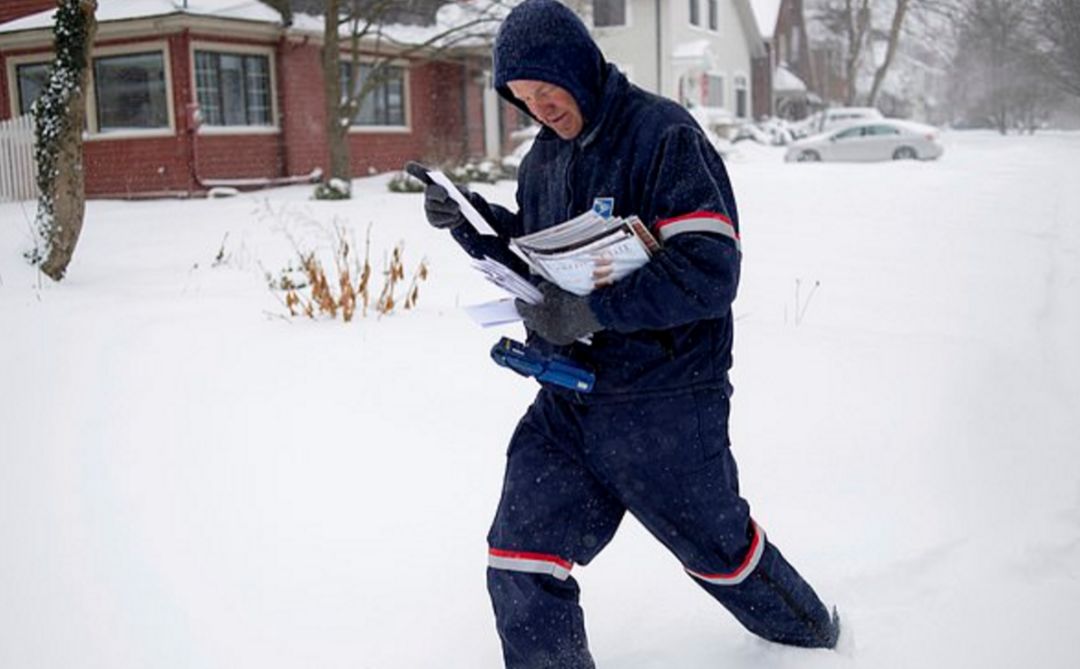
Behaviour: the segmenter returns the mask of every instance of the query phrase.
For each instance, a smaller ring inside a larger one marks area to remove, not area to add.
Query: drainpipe
[[[657,94],[663,96],[663,87],[662,41],[661,19],[662,15],[662,0],[656,0],[655,7],[656,39],[656,62],[657,84]]]

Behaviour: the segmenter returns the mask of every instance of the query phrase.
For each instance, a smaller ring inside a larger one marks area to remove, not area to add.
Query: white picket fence
[[[0,122],[0,201],[34,200],[37,196],[35,177],[36,172],[33,152],[34,144],[34,127],[33,118],[30,113],[16,118]]]

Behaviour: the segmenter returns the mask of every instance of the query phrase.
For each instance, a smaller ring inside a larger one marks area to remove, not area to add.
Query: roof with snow
[[[803,92],[808,90],[807,86],[800,77],[795,74],[782,64],[776,67],[773,74],[773,90],[779,92]]]
[[[702,39],[683,43],[676,45],[673,51],[672,56],[677,59],[696,59],[706,57],[710,52],[710,40]]]
[[[749,0],[756,18],[759,29],[763,37],[767,39],[771,39],[774,33],[782,0]]]
[[[257,0],[98,0],[97,19],[99,23],[113,21],[159,17],[178,14],[281,24],[281,16],[277,11]],[[55,10],[46,10],[0,25],[0,34],[30,30],[52,29]]]
[[[463,47],[481,45],[494,34],[507,9],[500,4],[485,0],[474,0],[470,2],[448,2],[438,9],[433,25],[408,25],[404,24],[382,25],[375,33],[390,44],[409,45],[459,46]],[[132,20],[182,16],[234,20],[282,26],[282,19],[278,11],[257,0],[99,0],[96,17],[99,24]],[[53,29],[55,10],[46,10],[0,25],[0,34]],[[323,34],[323,17],[300,13],[294,15],[289,32],[307,34],[319,37]],[[350,27],[347,23],[340,28],[343,36],[349,35]],[[448,31],[455,31],[452,36],[442,38]]]

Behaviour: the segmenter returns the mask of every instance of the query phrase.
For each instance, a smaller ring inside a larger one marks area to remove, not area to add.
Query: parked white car
[[[871,107],[832,107],[817,112],[803,120],[792,124],[792,129],[797,137],[805,137],[828,131],[838,127],[856,122],[883,119],[884,117],[878,109]]]
[[[856,123],[797,141],[790,145],[785,156],[786,161],[810,162],[823,161],[866,161],[920,159],[936,159],[943,154],[944,148],[938,140],[939,131],[933,127],[914,122],[892,119]]]

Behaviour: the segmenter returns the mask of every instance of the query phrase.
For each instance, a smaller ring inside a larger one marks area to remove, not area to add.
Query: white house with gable
[[[717,127],[752,117],[752,59],[763,56],[765,51],[749,0],[572,0],[567,2],[583,16],[608,59],[619,66],[635,84],[681,102],[697,111],[699,116]]]

